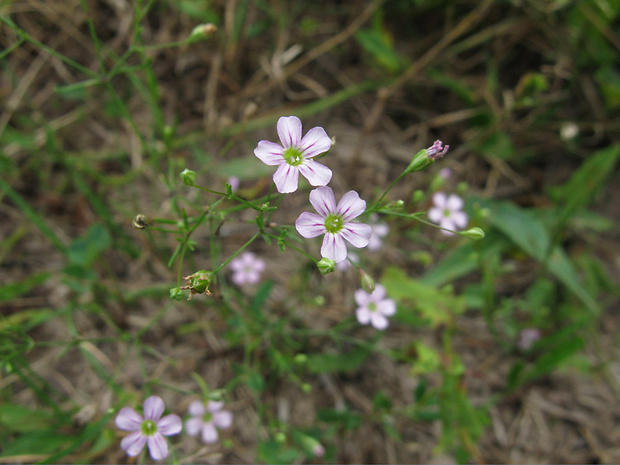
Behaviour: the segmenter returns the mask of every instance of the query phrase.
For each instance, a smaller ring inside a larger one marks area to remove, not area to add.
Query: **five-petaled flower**
[[[454,194],[447,196],[442,192],[436,192],[433,197],[434,206],[428,210],[428,216],[431,221],[438,223],[441,228],[452,230],[462,229],[467,226],[468,218],[467,214],[462,211],[463,205],[463,200],[458,196]],[[442,233],[448,235],[453,234],[450,231],[442,230]]]
[[[261,273],[265,268],[265,262],[261,259],[251,252],[245,252],[230,262],[230,267],[233,271],[232,279],[235,284],[242,285],[246,283],[251,284],[259,283]]]
[[[279,193],[290,193],[296,191],[298,187],[298,177],[300,173],[305,177],[312,186],[326,186],[332,178],[332,170],[312,159],[329,150],[332,144],[330,139],[322,127],[311,128],[302,139],[302,123],[297,116],[280,117],[277,124],[277,131],[282,145],[264,140],[260,141],[253,153],[264,163],[268,165],[278,165],[278,168],[273,176],[273,180]]]
[[[350,191],[345,194],[337,205],[332,189],[328,187],[320,187],[310,192],[309,199],[311,204],[319,214],[304,212],[297,219],[295,225],[299,234],[305,238],[313,238],[324,234],[321,250],[321,255],[338,263],[344,260],[347,256],[347,248],[344,240],[350,242],[354,247],[361,248],[367,246],[372,232],[369,225],[350,221],[363,213],[366,207],[366,202],[360,198],[358,192]]]
[[[192,418],[188,419],[185,424],[187,433],[191,436],[195,436],[200,433],[204,443],[208,444],[212,444],[218,441],[218,433],[217,429],[228,429],[232,424],[233,417],[232,413],[226,410],[222,410],[224,403],[220,401],[209,400],[206,404],[200,401],[193,401],[190,405],[188,411]]]
[[[176,435],[182,430],[182,421],[177,415],[171,414],[161,418],[165,408],[163,400],[157,396],[151,396],[145,400],[143,405],[144,417],[131,408],[125,407],[120,410],[115,421],[119,429],[132,432],[121,441],[121,448],[130,456],[137,456],[147,444],[151,457],[155,460],[162,460],[168,456],[168,444],[164,436]]]
[[[359,323],[365,325],[369,323],[377,329],[382,330],[386,329],[388,325],[388,321],[387,317],[394,315],[396,311],[396,306],[395,301],[386,297],[386,290],[382,285],[376,284],[374,291],[370,294],[363,289],[359,289],[355,291],[355,299],[358,306],[356,312],[356,316]]]

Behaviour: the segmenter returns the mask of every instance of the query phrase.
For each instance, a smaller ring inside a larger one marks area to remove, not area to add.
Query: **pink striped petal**
[[[193,436],[197,435],[202,429],[203,425],[203,421],[199,418],[198,417],[194,417],[187,420],[186,419],[185,426],[185,430],[188,435]]]
[[[143,449],[147,441],[147,436],[143,435],[141,431],[136,431],[122,439],[120,445],[123,450],[130,456],[137,456]]]
[[[202,434],[202,439],[204,443],[208,444],[212,444],[218,441],[218,433],[213,423],[210,422],[203,425]]]
[[[159,433],[155,433],[154,435],[148,437],[148,446],[151,457],[155,460],[162,460],[168,456],[168,444],[165,438]]]
[[[339,202],[337,208],[338,213],[343,216],[342,217],[345,222],[350,221],[360,215],[365,211],[366,207],[366,202],[360,198],[359,194],[355,191],[351,190],[344,195]]]
[[[326,258],[333,260],[337,263],[344,260],[347,255],[347,249],[344,241],[340,234],[326,233],[324,237],[321,249],[321,255]]]
[[[144,419],[156,421],[159,420],[165,409],[165,405],[163,401],[160,397],[156,396],[151,396],[145,400],[144,405]]]
[[[322,127],[315,127],[308,131],[301,141],[301,148],[305,157],[312,158],[329,150],[332,144],[330,138]]]
[[[136,431],[140,429],[141,425],[144,420],[142,416],[137,413],[134,409],[127,407],[123,407],[119,412],[116,418],[115,422],[118,428],[122,430],[129,431]]]
[[[302,237],[307,238],[312,238],[316,237],[325,233],[326,231],[324,224],[324,219],[318,215],[308,212],[303,212],[296,221],[295,225],[297,230]]]
[[[158,430],[158,432],[165,436],[177,434],[182,430],[182,422],[179,416],[175,414],[171,414],[162,418],[156,423]]]
[[[305,164],[299,166],[299,171],[308,181],[312,186],[323,186],[327,185],[330,181],[332,177],[332,171],[325,166],[319,163],[312,160],[308,160]]]
[[[324,218],[330,214],[336,212],[336,204],[334,194],[331,188],[325,186],[312,190],[309,196],[309,200],[312,205],[319,214]]]
[[[284,148],[293,147],[300,147],[302,135],[302,124],[299,118],[295,116],[291,116],[289,117],[281,117],[277,123],[277,133]]]
[[[284,163],[283,150],[282,146],[273,142],[264,140],[259,142],[257,147],[254,150],[254,155],[267,165],[278,165]]]
[[[282,163],[278,168],[273,176],[273,180],[279,193],[291,193],[297,190],[298,186],[298,179],[299,171],[297,167],[294,167],[286,163]]]
[[[344,225],[343,229],[339,233],[344,239],[351,243],[354,247],[361,248],[367,246],[371,236],[372,230],[370,226],[365,224],[359,223],[351,222]]]

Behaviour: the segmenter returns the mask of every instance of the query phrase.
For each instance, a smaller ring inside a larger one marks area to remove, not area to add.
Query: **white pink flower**
[[[298,232],[305,238],[311,238],[324,235],[321,251],[322,257],[329,258],[337,263],[343,261],[347,256],[346,240],[355,247],[360,248],[367,246],[372,232],[369,225],[351,221],[363,213],[366,208],[366,202],[360,198],[358,193],[354,191],[347,192],[337,205],[332,189],[328,187],[320,187],[311,191],[309,198],[310,202],[319,215],[304,211],[296,221],[295,225]]]
[[[443,228],[450,230],[456,230],[466,228],[468,221],[468,215],[462,211],[464,203],[460,197],[454,194],[447,196],[442,192],[436,192],[433,197],[434,206],[428,210],[428,215],[429,219]],[[443,230],[442,233],[448,235],[453,233]]]
[[[355,299],[358,306],[356,312],[356,316],[359,323],[363,325],[370,324],[378,330],[385,330],[388,326],[388,321],[387,317],[394,315],[396,311],[396,305],[395,301],[386,297],[386,290],[382,285],[376,284],[374,291],[370,294],[363,289],[359,289],[355,291]]]
[[[218,429],[228,429],[232,424],[233,416],[231,412],[223,410],[224,402],[209,400],[206,404],[199,401],[195,401],[190,404],[188,411],[192,418],[188,419],[185,424],[187,433],[191,436],[197,436],[200,432],[203,443],[212,444],[217,442],[219,438]]]
[[[281,145],[276,143],[264,140],[260,141],[253,153],[266,165],[279,166],[272,178],[279,193],[290,193],[296,191],[298,187],[298,177],[300,173],[305,177],[312,186],[324,186],[328,184],[332,176],[331,170],[325,166],[317,162],[313,158],[331,149],[331,140],[321,126],[310,129],[302,139],[302,123],[296,116],[280,117],[277,124],[277,130]]]
[[[370,225],[372,232],[368,245],[368,249],[372,251],[376,251],[380,249],[383,245],[382,238],[386,237],[389,233],[390,228],[386,223],[382,222],[378,222],[378,215],[371,215],[371,219],[372,223]]]
[[[151,396],[144,401],[143,408],[144,416],[142,416],[133,409],[128,407],[121,408],[117,416],[115,422],[119,429],[132,432],[121,441],[121,448],[130,456],[137,456],[147,444],[149,452],[153,460],[162,460],[168,456],[168,444],[164,436],[176,435],[182,430],[182,421],[177,415],[171,414],[161,418],[166,406],[159,396]]]
[[[251,252],[244,252],[238,257],[234,259],[230,262],[230,267],[233,271],[232,281],[237,285],[250,284],[255,284],[259,282],[261,274],[264,270],[266,265],[264,261]]]

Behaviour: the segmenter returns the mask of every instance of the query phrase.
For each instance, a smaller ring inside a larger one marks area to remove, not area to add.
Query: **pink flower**
[[[120,410],[115,421],[119,429],[132,432],[121,441],[121,448],[130,456],[137,456],[147,444],[151,457],[155,460],[162,460],[168,456],[168,444],[164,436],[176,435],[182,430],[182,421],[177,415],[171,414],[161,418],[165,408],[163,400],[157,396],[151,396],[145,400],[143,405],[144,417],[131,408],[125,407]]]
[[[526,328],[521,331],[517,344],[520,349],[526,351],[530,349],[534,344],[537,341],[541,338],[541,331],[536,328]]]
[[[233,271],[232,279],[235,284],[242,285],[246,283],[251,284],[259,283],[261,273],[265,268],[265,262],[261,259],[251,252],[244,252],[238,257],[234,259],[230,262],[230,266]]]
[[[368,249],[372,251],[376,251],[380,249],[383,245],[382,238],[388,235],[390,230],[387,224],[383,222],[376,222],[378,218],[378,215],[372,215],[371,220],[375,223],[370,225],[372,232],[368,245]]]
[[[360,324],[365,325],[369,323],[377,329],[382,330],[386,329],[388,325],[388,320],[386,317],[392,316],[396,311],[396,306],[395,301],[386,297],[386,289],[381,285],[376,283],[375,290],[370,294],[363,289],[359,289],[355,291],[355,299],[358,306],[356,313],[357,320]]]
[[[363,213],[366,207],[366,202],[360,198],[358,192],[350,191],[345,194],[336,206],[333,190],[328,187],[320,187],[311,191],[309,198],[311,204],[319,214],[305,212],[300,215],[295,224],[297,231],[305,238],[313,238],[324,234],[321,250],[321,256],[333,260],[337,263],[343,261],[347,256],[347,248],[344,240],[350,242],[354,247],[361,248],[367,246],[371,235],[371,229],[368,225],[350,221]]]
[[[192,418],[188,419],[185,424],[187,433],[191,436],[195,436],[200,433],[204,443],[211,444],[218,442],[218,433],[217,429],[228,429],[232,424],[233,417],[232,413],[226,410],[222,410],[225,403],[211,400],[206,403],[195,401],[191,403],[188,410]]]
[[[431,221],[438,223],[440,227],[451,230],[463,229],[467,226],[468,220],[467,214],[461,211],[463,207],[463,200],[458,196],[453,194],[448,197],[444,192],[436,192],[433,197],[434,207],[430,208],[428,212],[428,216]],[[453,233],[443,230],[442,233],[448,235]]]
[[[263,163],[279,167],[272,178],[279,193],[290,193],[296,191],[298,187],[298,177],[300,173],[307,179],[312,186],[324,186],[328,184],[332,176],[331,170],[325,166],[313,160],[313,158],[329,150],[331,146],[331,140],[321,126],[310,129],[302,139],[302,122],[295,116],[279,118],[277,125],[277,131],[282,145],[264,140],[260,141],[254,153]]]
[[[232,176],[228,178],[227,182],[231,187],[231,191],[236,191],[239,187],[241,182],[239,178],[235,176]]]

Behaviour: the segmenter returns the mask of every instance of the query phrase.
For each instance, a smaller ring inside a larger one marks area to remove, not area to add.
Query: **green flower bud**
[[[280,431],[275,434],[275,438],[274,438],[277,443],[282,444],[286,442],[287,438],[285,433]]]
[[[325,275],[331,273],[335,270],[336,263],[335,261],[328,258],[323,257],[317,264],[317,267],[321,273],[321,274]]]
[[[184,184],[188,186],[192,186],[195,185],[195,180],[196,176],[195,172],[186,168],[186,169],[181,172],[180,176]]]
[[[215,32],[217,31],[217,27],[211,23],[207,23],[205,24],[201,24],[193,28],[189,36],[188,41],[195,42],[203,40],[207,38]]]
[[[369,276],[364,270],[360,269],[360,273],[361,285],[362,287],[367,293],[372,294],[373,291],[374,293],[375,287],[375,283],[372,277]]]
[[[302,365],[308,362],[308,357],[306,354],[300,353],[294,357],[294,361],[298,364]]]
[[[301,386],[301,390],[305,393],[309,393],[312,391],[312,387],[311,385],[307,383],[303,383]]]
[[[413,192],[412,199],[414,203],[416,203],[421,202],[424,198],[425,194],[423,190],[419,190],[419,189]]]
[[[485,235],[484,231],[480,228],[479,227],[475,227],[470,229],[469,230],[460,232],[459,234],[467,237],[474,240],[479,240],[484,239]]]
[[[181,300],[183,293],[179,287],[174,287],[176,288],[171,288],[169,292],[170,298],[170,299],[175,300]]]
[[[443,143],[438,139],[433,145],[427,149],[423,149],[416,154],[405,171],[407,173],[422,171],[429,167],[438,159],[444,156],[450,146],[443,146]]]

